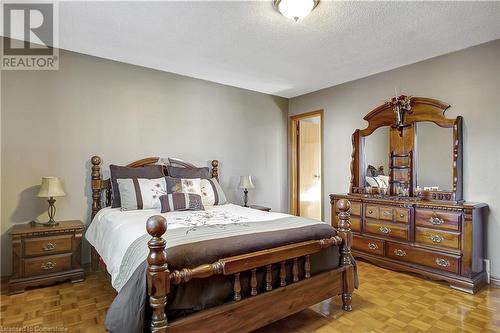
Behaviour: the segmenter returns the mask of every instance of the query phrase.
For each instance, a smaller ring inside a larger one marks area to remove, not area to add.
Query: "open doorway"
[[[322,151],[323,131],[323,110],[319,110],[291,117],[289,142],[291,155],[290,207],[291,214],[321,220],[324,218],[323,209]]]

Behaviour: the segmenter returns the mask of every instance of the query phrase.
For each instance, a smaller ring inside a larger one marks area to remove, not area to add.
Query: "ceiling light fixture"
[[[297,22],[298,20],[303,18],[309,14],[318,4],[320,0],[273,0],[274,8],[278,11],[284,16]]]

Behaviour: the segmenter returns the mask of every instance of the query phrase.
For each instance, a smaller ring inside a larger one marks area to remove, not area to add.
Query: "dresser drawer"
[[[384,243],[386,243],[382,240],[378,240],[360,236],[356,235],[353,235],[353,249],[369,253],[371,253],[383,256],[384,254]]]
[[[417,208],[415,211],[415,220],[417,226],[429,227],[443,229],[455,230],[459,230],[461,221],[462,213],[458,212],[451,212]]]
[[[350,210],[351,215],[360,216],[361,216],[361,203],[357,203],[351,202],[351,212]]]
[[[24,256],[36,256],[53,254],[58,253],[71,252],[72,238],[71,233],[66,235],[54,236],[49,237],[37,238],[28,238],[24,240]]]
[[[395,220],[396,222],[405,223],[409,223],[410,217],[410,210],[406,208],[397,208],[394,210]]]
[[[392,223],[393,219],[393,208],[391,207],[379,207],[379,218],[382,220],[391,221]]]
[[[407,240],[409,239],[409,230],[408,226],[399,225],[390,223],[386,223],[370,220],[366,220],[365,231],[369,233],[381,236]]]
[[[379,217],[379,208],[378,206],[370,205],[366,205],[365,208],[365,217],[367,218],[378,219]]]
[[[71,260],[72,254],[68,253],[66,254],[62,254],[49,256],[39,257],[35,258],[23,259],[24,272],[26,277],[58,272],[70,270],[71,268]]]
[[[460,233],[454,232],[431,229],[420,227],[416,227],[416,242],[418,243],[440,247],[454,249],[459,249],[460,237]]]
[[[430,267],[459,274],[459,266],[460,258],[459,256],[447,255],[432,251],[414,248],[404,245],[396,244],[388,242],[386,245],[387,249],[387,256],[394,259]]]

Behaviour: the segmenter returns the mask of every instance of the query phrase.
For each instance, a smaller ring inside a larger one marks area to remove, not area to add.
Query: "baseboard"
[[[490,276],[490,285],[497,288],[500,288],[500,277],[498,277]]]

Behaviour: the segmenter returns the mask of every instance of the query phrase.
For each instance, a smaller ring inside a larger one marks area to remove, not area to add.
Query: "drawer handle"
[[[441,243],[443,241],[443,237],[439,235],[430,235],[430,237],[429,237],[432,242],[437,243]]]
[[[57,245],[51,242],[50,242],[48,243],[42,248],[44,252],[45,251],[51,251],[55,249],[56,246]]]
[[[450,262],[448,260],[441,258],[436,258],[436,260],[435,261],[438,266],[444,267],[448,267],[450,266]]]
[[[55,262],[49,261],[47,263],[43,263],[41,264],[41,268],[44,270],[51,270],[55,268],[56,264]]]
[[[370,214],[373,214],[373,212],[374,211],[370,210],[369,209],[368,214],[372,215]]]
[[[406,256],[406,252],[403,250],[399,249],[395,249],[394,252],[394,254],[400,257]]]
[[[368,243],[368,247],[370,250],[374,250],[378,249],[378,248],[377,244],[373,243],[369,242],[371,243]]]
[[[404,218],[405,216],[405,214],[401,213],[400,216],[400,218]]]
[[[444,220],[440,218],[434,216],[429,219],[429,222],[434,225],[439,225],[444,224]]]
[[[384,216],[388,216],[392,214],[391,213],[387,211],[384,211],[383,214]]]
[[[391,229],[387,227],[383,226],[379,228],[379,231],[385,234],[389,234],[391,231]]]

